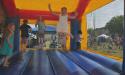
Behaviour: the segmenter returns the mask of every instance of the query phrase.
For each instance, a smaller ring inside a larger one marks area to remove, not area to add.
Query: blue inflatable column
[[[71,32],[74,37],[76,37],[78,33],[78,31],[80,28],[80,21],[78,19],[74,19],[72,20],[71,21],[71,25],[70,29],[71,27]],[[77,38],[73,38],[72,40],[71,38],[70,46],[71,44],[70,48],[71,46],[71,50],[75,50],[76,48],[76,43],[75,39]]]
[[[16,26],[14,38],[14,51],[19,52],[20,42],[20,21],[19,17],[16,17],[14,20]]]

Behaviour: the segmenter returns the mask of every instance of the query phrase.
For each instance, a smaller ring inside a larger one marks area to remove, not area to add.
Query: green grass
[[[102,46],[95,45],[91,47],[88,47],[91,49],[99,52],[105,54],[116,56],[122,58],[123,56],[123,49],[121,45],[120,49],[115,46],[114,45],[114,49],[107,48],[108,46],[107,45],[109,44],[106,44],[106,48],[100,47]]]

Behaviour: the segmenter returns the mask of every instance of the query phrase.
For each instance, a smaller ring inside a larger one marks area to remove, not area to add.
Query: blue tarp
[[[46,26],[45,32],[46,31],[56,31],[56,27],[54,26]],[[35,27],[32,27],[32,31],[37,31],[39,30]]]

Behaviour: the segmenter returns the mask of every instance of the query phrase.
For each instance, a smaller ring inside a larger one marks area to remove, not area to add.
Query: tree
[[[108,29],[111,34],[118,34],[122,35],[123,33],[123,26],[124,18],[121,14],[120,16],[113,17],[106,25],[106,29]]]

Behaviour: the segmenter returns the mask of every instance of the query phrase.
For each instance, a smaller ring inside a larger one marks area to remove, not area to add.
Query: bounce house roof
[[[40,11],[38,10],[44,11],[48,11],[48,4],[50,3],[52,6],[53,11],[59,12],[61,7],[66,7],[68,10],[68,12],[72,12],[76,10],[77,6],[78,6],[79,0],[15,0],[16,7],[19,9],[26,10],[35,10]]]
[[[3,0],[3,4],[6,9],[6,12],[7,10],[9,16],[12,16],[19,15],[21,19],[35,19],[40,15],[46,19],[47,20],[57,20],[58,18],[51,15],[51,14],[48,9],[48,4],[50,3],[52,7],[53,11],[58,12],[56,13],[60,13],[61,6],[62,7],[67,7],[69,15],[73,12],[75,11],[78,12],[79,16],[78,14],[78,18],[81,18],[84,13],[87,14],[107,4],[113,1],[114,0]]]

